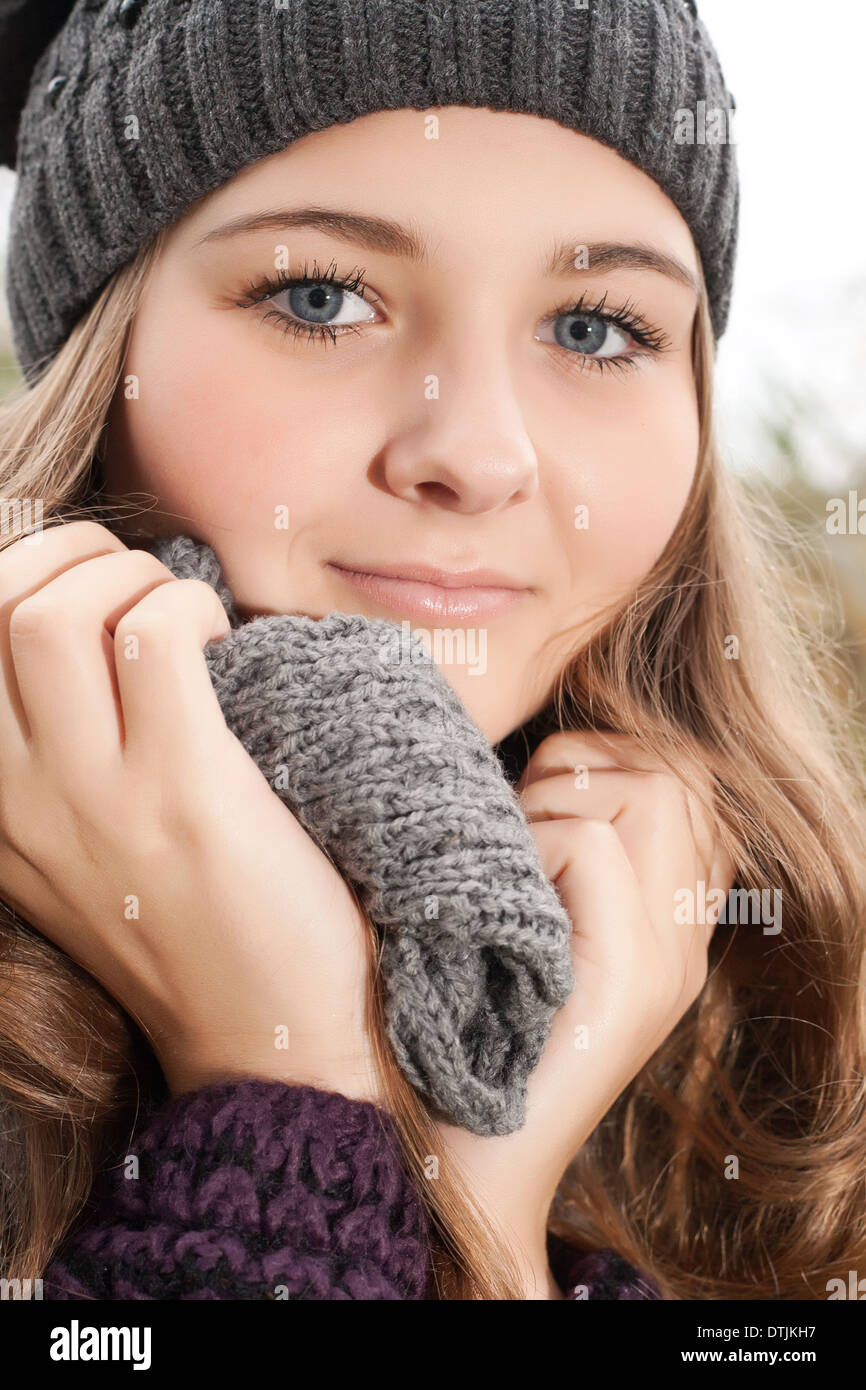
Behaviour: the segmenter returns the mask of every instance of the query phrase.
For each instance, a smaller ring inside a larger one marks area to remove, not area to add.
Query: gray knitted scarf
[[[411,640],[408,659],[394,659],[401,628],[390,621],[333,611],[319,621],[298,615],[240,619],[213,548],[184,535],[146,545],[177,577],[203,579],[216,590],[229,616],[230,634],[205,645],[206,661],[225,720],[283,801],[356,891],[381,939],[387,1030],[398,1064],[434,1114],[481,1135],[510,1134],[525,1121],[527,1081],[543,1050],[554,1011],[565,1002],[574,985],[569,949],[571,921],[543,870],[525,817],[502,764],[416,633]]]

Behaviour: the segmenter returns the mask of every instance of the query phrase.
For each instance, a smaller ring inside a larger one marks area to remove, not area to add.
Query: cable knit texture
[[[544,871],[519,801],[498,758],[416,633],[407,647],[398,623],[335,611],[320,619],[278,615],[241,622],[212,548],[187,536],[157,540],[148,547],[178,578],[200,578],[215,588],[226,608],[233,630],[205,648],[207,664],[226,721],[275,790],[360,893],[383,939],[381,958],[388,1032],[399,1065],[433,1112],[479,1134],[506,1134],[520,1128],[525,1119],[527,1080],[543,1051],[552,1017],[575,987],[569,949],[573,924]]]
[[[583,1254],[579,1253],[557,1238],[548,1237],[550,1267],[569,1301],[660,1301],[663,1295],[655,1282],[613,1251],[605,1248]]]
[[[313,131],[381,110],[459,105],[539,115],[607,144],[658,183],[690,226],[704,270],[715,332],[720,337],[727,323],[737,239],[739,190],[729,114],[736,106],[693,0],[379,0],[77,0],[0,0],[0,159],[18,168],[8,260],[8,292],[16,351],[26,380],[34,382],[111,275],[199,197],[227,182],[236,172]],[[702,110],[722,113],[722,124],[703,121]],[[683,115],[693,123],[691,138],[681,139]]]
[[[421,1300],[430,1296],[429,1222],[404,1169],[390,1116],[376,1105],[308,1087],[244,1077],[218,1083],[170,1099],[143,1116],[129,1150],[96,1180],[84,1218],[43,1274],[43,1297],[49,1300]],[[550,1263],[568,1301],[660,1299],[656,1286],[610,1249],[579,1255],[556,1237],[550,1237]]]
[[[223,1082],[171,1099],[149,1118],[120,1162],[99,1178],[91,1196],[91,1217],[45,1272],[45,1298],[154,1299],[421,1299],[425,1296],[428,1266],[427,1221],[406,1173],[388,1115],[373,1104],[308,1087],[254,1079]]]

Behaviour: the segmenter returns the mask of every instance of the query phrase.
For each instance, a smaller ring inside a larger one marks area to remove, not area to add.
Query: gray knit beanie
[[[407,645],[396,622],[334,611],[320,620],[290,614],[241,620],[212,547],[181,534],[146,546],[179,579],[199,578],[214,587],[230,618],[230,634],[205,645],[205,660],[227,724],[284,802],[357,891],[381,937],[381,964],[387,1030],[398,1064],[434,1113],[481,1135],[510,1134],[525,1123],[528,1078],[541,1057],[555,1010],[564,1004],[575,985],[570,953],[572,923],[542,867],[519,801],[496,755],[416,633]]]
[[[739,201],[735,152],[727,118],[735,105],[694,0],[0,0],[0,160],[19,170],[6,275],[15,347],[26,381],[34,383],[111,275],[200,196],[220,186],[244,167],[312,131],[383,109],[462,105],[536,114],[597,139],[649,174],[675,203],[691,230],[704,271],[716,339],[727,324],[736,243]]]

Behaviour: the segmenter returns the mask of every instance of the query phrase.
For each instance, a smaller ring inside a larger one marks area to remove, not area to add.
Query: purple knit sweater
[[[125,1156],[96,1180],[86,1216],[45,1271],[43,1290],[46,1299],[206,1299],[419,1300],[429,1296],[428,1223],[403,1164],[388,1114],[375,1105],[311,1087],[254,1079],[225,1081],[170,1099],[147,1114]],[[579,1257],[556,1240],[551,1247],[551,1265],[568,1298],[640,1299],[661,1297],[656,1289],[610,1250]]]

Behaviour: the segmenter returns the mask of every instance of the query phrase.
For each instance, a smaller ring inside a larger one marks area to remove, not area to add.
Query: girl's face
[[[133,325],[124,378],[110,412],[105,471],[107,492],[146,491],[159,499],[153,533],[184,531],[213,546],[242,614],[357,612],[424,629],[434,658],[492,744],[543,707],[567,659],[654,564],[676,526],[696,469],[699,426],[690,342],[698,300],[698,257],[686,222],[656,183],[609,148],[544,118],[481,109],[381,112],[311,134],[249,167],[189,210],[169,231]]]

